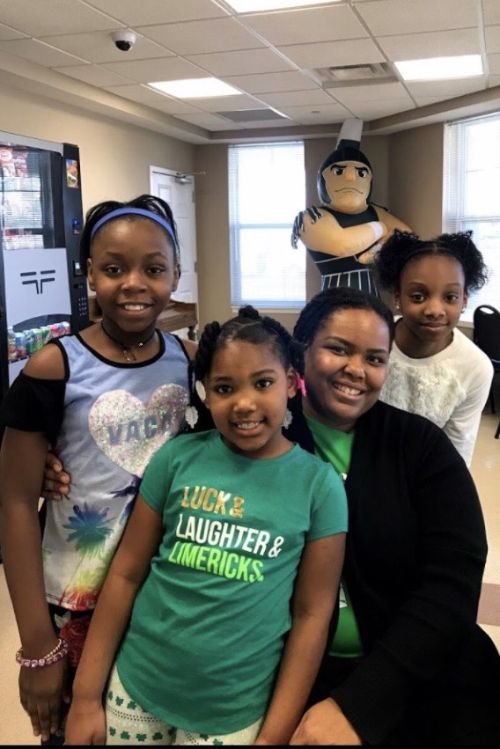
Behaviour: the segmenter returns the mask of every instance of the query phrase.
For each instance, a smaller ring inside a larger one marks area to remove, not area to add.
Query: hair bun
[[[469,229],[463,232],[447,233],[443,233],[437,238],[437,242],[444,248],[456,248],[456,252],[463,253],[470,251],[470,247],[474,247],[472,237],[473,231]]]
[[[259,320],[261,317],[258,311],[254,307],[250,305],[246,305],[246,306],[239,308],[238,317],[243,318],[254,320]]]
[[[419,235],[414,232],[410,231],[404,231],[396,228],[393,233],[392,237],[395,241],[400,242],[404,242],[414,244],[420,243],[422,241],[419,236]]]

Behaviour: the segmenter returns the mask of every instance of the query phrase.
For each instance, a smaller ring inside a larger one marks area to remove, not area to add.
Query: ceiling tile
[[[229,13],[209,0],[147,0],[147,2],[139,2],[135,0],[89,0],[88,4],[110,15],[128,25],[133,26],[143,24],[160,24],[168,22],[175,22],[200,19],[205,19],[227,15]]]
[[[20,39],[0,42],[0,49],[44,66],[51,67],[75,64],[80,64],[86,60],[66,53],[34,39]]]
[[[500,52],[500,25],[493,25],[485,28],[485,37],[486,49],[487,53],[496,53]]]
[[[28,35],[20,32],[10,28],[10,27],[0,23],[0,40],[8,40],[24,38]]]
[[[270,120],[245,122],[241,123],[242,129],[245,130],[250,130],[253,128],[260,128],[264,130],[272,128],[275,129],[283,128],[287,128],[291,127],[296,124],[293,120],[287,118],[285,119]]]
[[[438,56],[481,54],[481,44],[479,31],[475,29],[462,29],[455,31],[443,31],[431,33],[409,34],[398,36],[387,36],[378,38],[379,45],[391,61],[397,61],[415,59],[421,59]]]
[[[405,83],[409,92],[417,101],[424,97],[437,97],[443,99],[459,96],[479,90],[483,90],[486,86],[486,76],[482,76],[475,78],[440,81],[412,82]]]
[[[336,5],[328,8],[320,7],[307,10],[297,10],[273,12],[250,15],[245,17],[244,21],[246,25],[254,29],[275,45],[290,45],[298,42],[311,43],[341,39],[358,38],[368,37],[368,34],[350,7]]]
[[[179,118],[185,121],[213,131],[219,130],[236,129],[241,129],[241,125],[238,123],[234,123],[226,118],[218,117],[209,113],[202,112],[197,114],[187,114]]]
[[[412,103],[403,85],[398,82],[392,82],[390,83],[374,83],[369,85],[349,86],[342,86],[328,89],[330,95],[347,106],[359,102],[385,101],[390,102],[394,100],[407,100],[408,104]]]
[[[500,24],[500,3],[496,0],[482,0],[483,13],[484,21],[485,25]]]
[[[488,54],[489,72],[493,75],[500,74],[500,54]]]
[[[113,86],[105,86],[106,90],[124,98],[150,106],[170,114],[193,113],[198,112],[198,109],[182,100],[175,99],[154,91],[147,87],[137,84]]]
[[[348,106],[353,115],[367,121],[381,117],[385,117],[416,108],[409,98],[401,100],[382,101],[358,102]]]
[[[326,92],[319,88],[314,89],[292,91],[273,93],[264,93],[259,95],[259,98],[267,103],[271,106],[278,108],[292,106],[304,106],[326,104],[332,104],[332,99]]]
[[[125,83],[127,79],[113,72],[98,66],[89,64],[90,65],[83,65],[67,67],[53,68],[58,72],[92,85],[100,87],[115,85],[121,83]]]
[[[142,83],[191,78],[210,77],[207,73],[184,59],[177,57],[168,57],[146,60],[128,61],[112,63],[108,63],[104,65],[106,69]]]
[[[9,70],[26,76],[38,64],[94,86],[94,96],[103,89],[127,100],[178,117],[180,131],[184,115],[202,128],[247,133],[246,137],[273,128],[277,138],[280,128],[298,126],[301,134],[307,133],[306,126],[337,121],[349,116],[372,119],[482,90],[487,85],[500,85],[500,0],[346,0],[316,7],[238,14],[223,0],[0,0],[0,79],[2,60]],[[477,53],[486,54],[491,68],[486,76],[461,80],[406,84],[374,82],[371,86],[340,86],[323,90],[316,69],[346,65],[372,64],[403,59]],[[145,84],[150,81],[215,75],[242,90],[239,96],[184,101],[152,91]],[[290,120],[234,124],[215,112],[240,111],[271,107],[290,116]],[[113,30],[129,27],[139,35],[136,43],[128,53],[117,51],[109,35]],[[446,104],[436,108],[445,113]],[[55,82],[65,78],[53,76]]]
[[[137,30],[145,36],[163,45],[181,55],[191,55],[245,49],[251,49],[265,46],[254,34],[248,31],[232,18],[221,19],[149,26],[138,26]]]
[[[233,75],[243,75],[249,73],[255,74],[290,70],[295,68],[281,56],[269,49],[261,48],[250,50],[244,50],[189,56],[188,59],[216,76]]]
[[[405,34],[412,32],[420,32],[464,28],[476,26],[478,19],[478,10],[476,0],[378,0],[374,2],[366,2],[356,8],[374,35]]]
[[[277,49],[301,68],[313,68],[364,63],[375,63],[385,61],[385,57],[374,42],[370,39],[353,39],[355,40],[321,42],[310,44],[302,44],[282,46]]]
[[[76,55],[89,61],[96,63],[164,57],[175,54],[156,43],[139,35],[135,44],[127,53],[117,49],[111,37],[111,31],[99,31],[90,33],[59,35],[43,37],[43,41],[71,54]]]
[[[61,33],[72,33],[77,29],[82,32],[113,28],[117,25],[112,19],[78,0],[43,0],[43,4],[39,0],[34,4],[38,5],[39,10],[34,9],[33,0],[2,0],[1,5],[2,22],[19,29],[31,36],[38,36]]]
[[[302,124],[323,124],[342,120],[349,116],[349,111],[340,104],[331,103],[327,105],[307,106],[294,106],[281,109],[279,111],[289,116],[294,120]]]
[[[236,77],[229,76],[224,78],[225,82],[236,86],[244,91],[255,94],[271,92],[277,92],[299,90],[310,88],[316,88],[317,84],[313,80],[298,72],[284,72],[282,73],[273,73],[256,75],[234,76]]]
[[[423,107],[434,104],[439,103],[443,101],[443,97],[439,96],[430,96],[420,95],[414,97],[417,105],[417,107]]]
[[[207,112],[229,111],[254,109],[263,108],[265,104],[260,103],[256,98],[243,94],[237,96],[215,97],[203,99],[196,99],[196,106]]]

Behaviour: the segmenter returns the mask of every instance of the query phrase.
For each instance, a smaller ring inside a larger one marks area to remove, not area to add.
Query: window
[[[482,253],[489,270],[489,281],[484,287],[470,297],[467,309],[461,318],[471,323],[474,309],[481,304],[488,304],[500,308],[500,113],[484,117],[461,121],[447,125],[445,131],[444,229],[449,232],[473,230],[473,240]]]
[[[288,142],[229,146],[230,249],[231,277],[231,304],[236,307],[249,303],[260,308],[280,309],[303,307],[305,300],[305,251],[291,247],[290,237],[295,216],[305,205],[305,184],[304,151],[302,142]]]

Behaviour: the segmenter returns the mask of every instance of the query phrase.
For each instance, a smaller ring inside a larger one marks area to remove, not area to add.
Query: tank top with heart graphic
[[[47,601],[75,611],[93,609],[107,570],[125,527],[145,467],[158,448],[176,434],[181,426],[188,401],[187,356],[176,336],[161,334],[160,352],[152,360],[122,365],[103,358],[85,344],[77,334],[59,339],[69,376],[65,387],[63,423],[57,441],[56,449],[71,477],[71,493],[59,502],[48,502],[46,524],[42,543]]]

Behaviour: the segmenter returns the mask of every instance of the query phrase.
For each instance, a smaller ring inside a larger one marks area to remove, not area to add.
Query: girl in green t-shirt
[[[66,727],[66,744],[185,744],[287,744],[300,719],[323,655],[339,582],[347,526],[346,499],[342,482],[331,466],[286,439],[281,428],[288,420],[287,401],[295,395],[296,379],[291,363],[291,337],[280,324],[247,307],[225,325],[213,323],[205,327],[194,363],[193,405],[186,411],[186,421],[206,431],[183,434],[157,452],[145,472],[136,503],[99,598],[73,688],[73,700]]]

